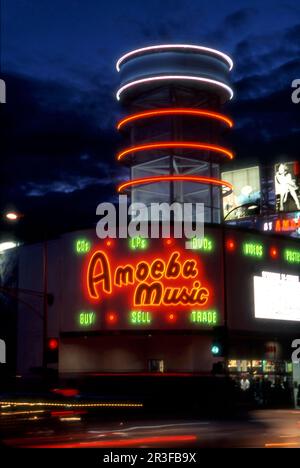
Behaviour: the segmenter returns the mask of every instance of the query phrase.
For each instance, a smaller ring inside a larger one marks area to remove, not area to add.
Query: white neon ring
[[[146,47],[134,50],[125,54],[116,62],[116,68],[119,73],[121,64],[129,58],[140,53],[147,52],[152,50],[169,49],[173,48],[174,49],[178,49],[182,48],[199,51],[212,53],[220,57],[226,61],[229,66],[229,70],[231,71],[233,67],[233,62],[231,58],[227,55],[222,52],[215,49],[209,48],[202,46],[191,45],[185,44],[169,44],[165,45],[159,45]]]
[[[209,83],[220,87],[226,90],[229,94],[229,99],[231,100],[234,94],[232,89],[227,85],[219,81],[207,78],[201,77],[192,76],[184,75],[161,75],[163,76],[158,76],[140,79],[126,84],[119,89],[116,94],[116,98],[119,102],[122,92],[129,88],[139,84],[145,83],[153,81],[168,80],[173,79],[184,80],[201,81],[199,82]]]

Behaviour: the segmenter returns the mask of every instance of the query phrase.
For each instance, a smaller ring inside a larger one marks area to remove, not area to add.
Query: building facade
[[[117,68],[121,75],[121,83],[116,97],[123,102],[125,114],[118,124],[127,144],[116,157],[130,169],[130,180],[121,182],[117,189],[119,193],[128,193],[133,202],[144,202],[147,211],[151,202],[204,203],[204,237],[194,237],[187,245],[185,237],[149,238],[142,236],[99,239],[94,229],[69,233],[43,243],[19,246],[17,250],[17,284],[18,296],[16,373],[25,376],[45,363],[45,342],[51,338],[57,339],[59,359],[48,366],[57,368],[61,377],[116,374],[136,374],[206,375],[216,372],[229,374],[238,381],[244,374],[259,382],[281,383],[291,390],[300,384],[299,362],[292,362],[293,341],[300,337],[300,245],[298,240],[277,235],[271,232],[260,233],[222,223],[225,197],[230,197],[233,188],[232,183],[221,177],[221,165],[235,156],[221,141],[222,127],[232,127],[232,120],[221,112],[222,105],[234,95],[229,83],[229,73],[232,67],[232,60],[221,52],[198,46],[169,45],[145,48],[128,53],[118,61]]]
[[[233,377],[247,373],[258,376],[283,377],[293,383],[300,364],[292,364],[292,342],[300,336],[300,282],[299,278],[300,248],[298,241],[277,236],[218,226],[206,226],[204,239],[194,241],[192,249],[186,249],[182,239],[119,239],[99,240],[93,230],[70,233],[48,243],[48,291],[53,297],[53,304],[48,306],[48,336],[59,340],[59,357],[57,365],[62,377],[98,373],[146,373],[154,370],[169,373],[211,373],[215,364],[221,361]],[[25,304],[20,302],[18,317],[18,374],[27,375],[31,369],[42,365],[43,321]],[[43,244],[19,247],[19,286],[21,290],[42,291]],[[218,335],[226,332],[226,352],[213,354],[214,343],[225,344],[225,338]],[[40,298],[34,298],[34,306],[42,312]]]

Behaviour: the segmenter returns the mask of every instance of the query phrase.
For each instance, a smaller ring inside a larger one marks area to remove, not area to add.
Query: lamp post
[[[47,367],[47,351],[48,329],[48,249],[46,237],[45,236],[43,244],[43,368],[46,369]]]
[[[19,221],[22,216],[21,214],[15,211],[7,211],[4,215],[5,219],[8,221],[16,222]]]

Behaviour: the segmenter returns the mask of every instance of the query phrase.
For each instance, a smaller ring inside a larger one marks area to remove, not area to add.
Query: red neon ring
[[[155,117],[161,115],[189,115],[194,116],[207,117],[221,121],[227,124],[231,129],[233,126],[233,121],[225,115],[215,112],[203,110],[199,110],[186,108],[167,108],[165,109],[161,109],[157,110],[149,111],[133,114],[124,118],[118,122],[117,127],[118,130],[125,125],[130,122],[141,119]]]
[[[212,145],[203,143],[189,142],[183,142],[180,141],[176,142],[162,142],[140,145],[131,147],[124,150],[117,155],[117,160],[121,160],[125,156],[130,153],[153,149],[174,148],[189,148],[201,150],[208,150],[217,152],[227,156],[229,159],[233,159],[234,157],[233,153],[226,149],[222,147],[216,145]]]
[[[229,189],[227,195],[232,192],[233,186],[229,182],[218,179],[206,177],[198,176],[193,176],[175,175],[171,176],[167,175],[168,176],[158,176],[142,178],[131,180],[123,183],[119,185],[117,189],[119,193],[126,189],[126,188],[131,187],[137,185],[142,185],[160,182],[173,181],[190,182],[220,186]]]

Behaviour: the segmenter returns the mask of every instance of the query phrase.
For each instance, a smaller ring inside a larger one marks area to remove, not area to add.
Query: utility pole
[[[45,237],[43,245],[43,367],[45,371],[47,368],[47,350],[48,328],[48,249],[47,240]]]

